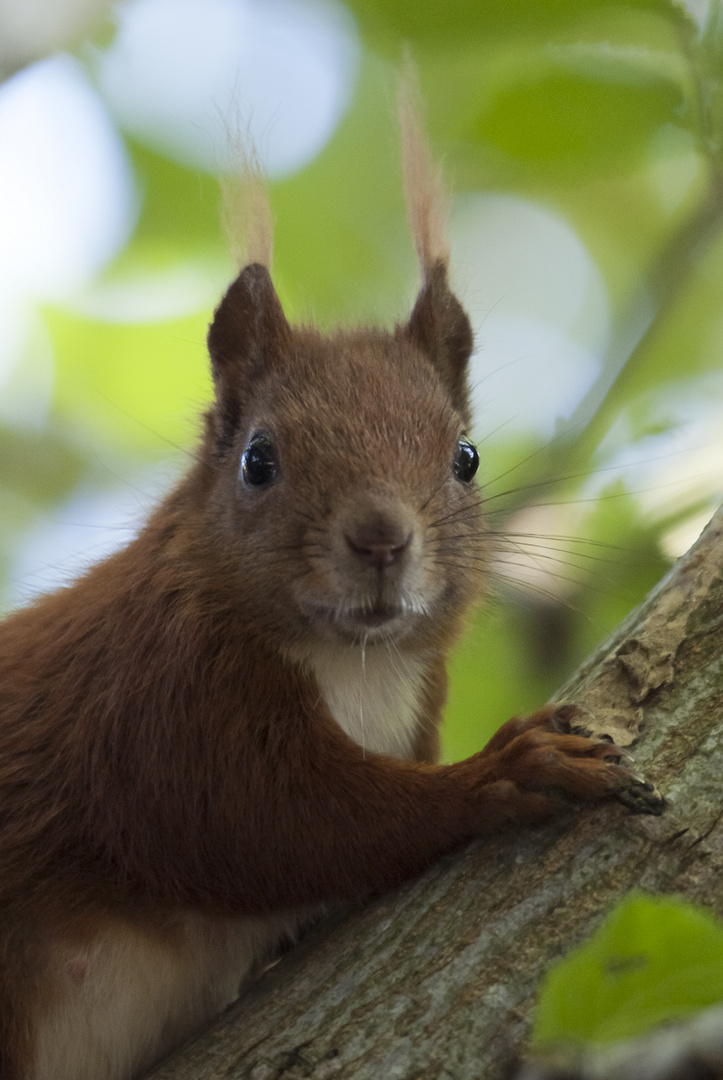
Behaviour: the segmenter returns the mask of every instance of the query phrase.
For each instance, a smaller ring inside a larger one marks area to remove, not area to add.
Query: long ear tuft
[[[423,283],[406,330],[416,345],[430,358],[467,426],[471,423],[467,368],[473,345],[472,329],[467,315],[448,285],[449,246],[447,235],[448,201],[441,170],[433,160],[421,117],[420,96],[412,61],[406,54],[399,94],[399,112],[405,197],[410,224],[420,262]]]
[[[209,328],[207,339],[216,394],[217,435],[222,447],[230,444],[238,425],[250,382],[276,357],[287,349],[291,332],[267,268],[257,263],[252,263],[244,268],[229,288],[217,309]]]
[[[398,97],[398,110],[400,130],[404,192],[408,216],[421,268],[423,281],[427,280],[434,267],[439,263],[449,266],[449,246],[447,237],[448,201],[441,168],[433,161],[421,115],[421,97],[412,61],[407,53],[404,62]]]
[[[256,153],[248,137],[245,141],[239,137],[233,140],[234,146],[233,152],[234,170],[220,180],[222,196],[222,222],[230,250],[239,268],[254,262],[271,269],[273,246],[273,222],[264,174]]]

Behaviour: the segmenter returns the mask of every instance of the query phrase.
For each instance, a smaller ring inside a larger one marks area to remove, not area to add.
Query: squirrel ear
[[[216,394],[217,411],[220,422],[219,439],[230,440],[239,422],[241,410],[249,383],[258,370],[280,353],[288,343],[291,331],[272,283],[268,269],[260,264],[253,262],[244,268],[229,288],[215,312],[208,332],[207,339]]]
[[[450,395],[453,405],[462,415],[467,425],[471,423],[471,414],[467,376],[469,359],[473,349],[473,336],[469,318],[461,305],[449,289],[446,264],[440,259],[426,272],[424,284],[418,296],[406,330],[411,339],[429,358],[437,370]]]

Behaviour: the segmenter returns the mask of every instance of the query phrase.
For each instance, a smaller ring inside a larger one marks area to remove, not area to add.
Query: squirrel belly
[[[37,1015],[31,1071],[9,1074],[33,1080],[125,1080],[146,1070],[235,1001],[242,983],[260,960],[271,953],[281,939],[294,937],[302,916],[278,915],[255,919],[217,920],[186,911],[160,918],[141,921],[120,918],[109,913],[99,914],[75,936],[64,936],[45,944],[44,1003]]]

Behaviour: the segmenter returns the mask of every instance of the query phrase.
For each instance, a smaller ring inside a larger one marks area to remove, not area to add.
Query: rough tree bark
[[[308,939],[256,982],[218,1022],[153,1073],[153,1080],[284,1080],[342,1078],[370,1080],[497,1080],[523,1050],[540,981],[551,963],[595,929],[611,906],[631,888],[678,893],[723,913],[723,679],[723,508],[697,543],[642,604],[564,686],[559,697],[578,701],[591,712],[590,727],[611,731],[628,743],[640,733],[634,749],[636,767],[664,793],[670,805],[662,817],[635,816],[616,803],[578,810],[541,828],[499,833],[439,862],[419,879]]]

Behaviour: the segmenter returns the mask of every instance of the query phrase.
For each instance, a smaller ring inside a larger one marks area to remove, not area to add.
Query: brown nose
[[[388,531],[387,535],[379,535],[379,530],[359,528],[353,536],[346,535],[346,542],[351,550],[359,560],[372,567],[379,570],[389,567],[399,561],[410,546],[412,536],[411,532],[401,536],[401,530]]]

